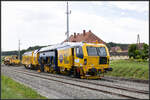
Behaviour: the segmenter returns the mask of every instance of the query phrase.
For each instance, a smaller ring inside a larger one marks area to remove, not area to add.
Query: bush
[[[137,45],[136,44],[132,44],[129,46],[128,53],[128,54],[131,59],[132,56],[135,60],[135,55],[136,57],[135,52],[137,49]]]
[[[136,59],[140,59],[141,57],[142,56],[138,55],[137,54]]]
[[[133,57],[135,59],[145,59],[145,61],[148,57],[148,52],[149,48],[147,44],[144,43],[142,48],[138,48],[136,44],[131,44],[129,47],[128,52],[129,58]]]
[[[143,62],[145,60],[141,59],[136,59],[137,62]]]

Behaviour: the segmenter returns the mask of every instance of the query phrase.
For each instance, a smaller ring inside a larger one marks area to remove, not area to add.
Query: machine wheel
[[[25,65],[24,66],[27,70],[27,66]]]
[[[80,77],[80,73],[77,72],[77,68],[75,67],[73,67],[70,72],[70,76],[73,78],[79,78]]]
[[[30,69],[32,69],[32,64],[29,64],[28,67]]]
[[[44,66],[42,64],[39,68],[41,72],[44,72]]]

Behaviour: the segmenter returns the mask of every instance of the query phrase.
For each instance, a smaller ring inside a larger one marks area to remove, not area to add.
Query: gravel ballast
[[[19,82],[20,82],[34,89],[39,93],[44,96],[51,99],[125,99],[125,98],[117,96],[104,93],[91,90],[70,85],[57,82],[44,79],[31,76],[19,73],[11,72],[9,71],[12,71],[7,69],[7,68],[11,69],[11,68],[12,67],[3,67],[2,70],[2,74],[6,75],[14,79]],[[81,85],[82,83],[84,86],[93,87],[101,89],[106,90],[117,92],[123,93],[124,94],[136,96],[136,97],[139,96],[138,94],[134,93],[127,92],[123,91],[118,91],[117,89],[113,89],[105,87],[99,86],[98,87],[96,86],[83,83],[75,81],[74,83]],[[98,81],[105,84],[105,83],[110,84],[114,84],[114,82],[107,82],[99,80],[87,80],[90,81],[96,82]],[[67,82],[73,82],[73,81],[70,80],[58,79],[59,80]],[[148,98],[148,95],[140,95],[140,97],[141,98]],[[12,69],[21,69],[28,70],[21,67],[17,67],[19,68],[12,68]],[[144,85],[145,89],[146,88],[148,87]],[[141,89],[143,90],[142,87]],[[47,72],[46,74],[48,74]],[[64,75],[63,77],[65,77]],[[128,86],[127,84],[126,86]]]

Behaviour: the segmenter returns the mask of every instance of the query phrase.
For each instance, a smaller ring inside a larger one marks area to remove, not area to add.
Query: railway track
[[[76,79],[68,77],[64,77],[60,76],[57,75],[57,77],[55,74],[51,74],[39,73],[45,76],[49,76],[63,79],[71,80],[85,83],[90,84],[101,86],[103,86],[117,89],[124,90],[132,92],[135,92],[145,94],[149,94],[149,91],[141,90],[136,89],[134,88],[130,88],[118,85],[115,85],[111,86],[106,84],[96,83],[91,82],[87,81],[84,80],[84,81],[80,79]],[[36,74],[36,72],[31,72],[34,73]],[[102,77],[102,79],[103,79],[103,78]],[[111,79],[111,81],[112,81],[112,80]]]
[[[133,88],[121,87],[118,85],[114,85],[112,86],[104,84],[90,82],[84,81],[80,79],[76,79],[67,77],[68,78],[63,77],[50,74],[41,73],[33,72],[33,70],[31,74],[31,71],[27,70],[26,71],[24,70],[13,70],[13,72],[20,73],[32,76],[37,77],[44,79],[50,80],[62,83],[71,85],[79,87],[88,89],[100,92],[107,93],[113,95],[115,95],[127,98],[134,99],[140,99],[140,98],[127,95],[119,93],[117,93],[106,90],[95,88],[90,87],[77,84],[68,82],[66,82],[59,80],[58,79],[70,80],[83,83],[88,84],[99,86],[107,87],[107,88],[109,87],[110,88],[122,90],[130,92],[138,93],[143,94],[147,94],[145,95],[149,94],[149,91],[140,90]],[[52,79],[55,78],[53,77],[58,78],[56,79]],[[51,78],[52,76],[53,78]]]

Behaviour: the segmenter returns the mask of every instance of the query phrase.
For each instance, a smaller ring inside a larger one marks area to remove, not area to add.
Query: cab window
[[[87,47],[88,56],[98,56],[97,50],[96,47]]]
[[[98,48],[98,52],[99,56],[106,57],[107,55],[105,47],[98,47],[97,50]]]
[[[75,48],[76,52],[76,56],[80,58],[83,58],[83,54],[82,47],[77,47]]]
[[[87,49],[88,56],[99,56],[106,57],[107,55],[105,47],[92,47],[88,46]]]

